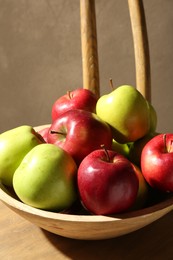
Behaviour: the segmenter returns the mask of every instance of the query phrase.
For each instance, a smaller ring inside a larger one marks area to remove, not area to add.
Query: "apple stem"
[[[101,146],[104,150],[106,157],[106,159],[109,163],[110,161],[110,157],[108,152],[107,149],[106,149],[104,144],[101,145]]]
[[[50,130],[50,133],[53,134],[57,134],[66,135],[62,132],[59,132],[54,130]]]
[[[110,80],[110,86],[113,91],[114,89],[114,87],[112,78],[110,78],[109,82]]]
[[[163,135],[164,149],[164,153],[167,153],[168,152],[166,144],[166,134]]]
[[[164,134],[163,137],[164,151],[165,154],[167,152],[166,143],[166,134]]]
[[[173,152],[171,151],[173,146],[173,140],[170,141],[169,149],[167,149],[166,140],[166,134],[163,135],[164,147],[164,151],[165,153],[169,153]]]
[[[70,99],[74,98],[73,97],[72,93],[70,92],[72,91],[67,91],[67,94],[69,98]]]

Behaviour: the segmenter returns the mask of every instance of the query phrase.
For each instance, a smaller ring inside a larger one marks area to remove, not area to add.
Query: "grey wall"
[[[0,132],[23,124],[38,125],[51,122],[51,107],[53,103],[59,96],[64,94],[67,90],[82,87],[82,72],[81,53],[79,0],[0,0],[0,122]],[[135,70],[132,38],[127,1],[123,0],[96,0],[97,27],[98,39],[99,64],[100,72],[101,94],[106,94],[109,90],[109,78],[112,77],[115,85],[127,84],[131,84],[135,85]],[[152,88],[152,102],[155,107],[158,114],[158,131],[173,131],[173,59],[173,1],[167,0],[144,0],[144,5],[146,14],[151,58]]]

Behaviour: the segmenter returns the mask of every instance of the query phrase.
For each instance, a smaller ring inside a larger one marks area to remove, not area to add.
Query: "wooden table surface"
[[[42,260],[46,259],[61,260],[69,259],[82,260],[120,260],[143,259],[162,260],[173,259],[173,211],[162,218],[148,226],[140,230],[134,232],[130,234],[112,239],[96,241],[82,241],[65,238],[50,233],[39,228],[17,215],[1,202],[0,203],[0,259],[7,260],[27,260],[33,259]]]

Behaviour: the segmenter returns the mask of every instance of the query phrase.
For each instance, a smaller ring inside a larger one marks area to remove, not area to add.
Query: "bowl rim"
[[[0,182],[0,200],[5,204],[12,209],[16,209],[27,213],[33,215],[44,218],[49,218],[49,219],[65,221],[78,222],[102,222],[121,221],[126,219],[144,217],[160,211],[165,210],[168,212],[172,210],[173,208],[173,195],[169,198],[155,204],[142,209],[132,211],[114,215],[107,216],[101,215],[80,215],[68,213],[58,212],[53,212],[35,208],[24,203],[14,198],[10,193],[6,187]]]

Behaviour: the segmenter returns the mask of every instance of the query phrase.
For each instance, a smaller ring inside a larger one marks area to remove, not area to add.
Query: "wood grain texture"
[[[9,260],[15,260],[13,259],[22,260],[24,259],[29,260],[34,259],[41,260],[45,259],[47,260],[51,259],[58,260],[68,260],[72,259],[81,260],[96,260],[94,259],[103,260],[107,259],[112,260],[117,260],[152,259],[171,259],[173,255],[173,249],[172,245],[173,241],[173,224],[172,226],[173,211],[162,218],[148,226],[127,235],[107,240],[101,240],[89,241],[69,239],[54,234],[39,228],[33,224],[18,215],[12,211],[2,203],[0,201],[0,230],[1,228],[0,237],[0,259]]]
[[[93,0],[80,0],[80,4],[81,26],[81,35],[82,55],[83,77],[83,87],[92,91],[98,98],[100,94],[99,83],[99,67],[98,60],[97,39],[96,21],[95,6],[95,1]]]
[[[143,95],[148,101],[151,101],[151,82],[150,61],[149,48],[147,30],[144,8],[142,0],[128,0],[129,10],[132,29],[134,48],[135,59],[136,73],[136,87]]]

